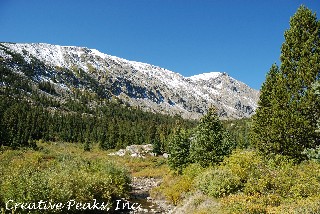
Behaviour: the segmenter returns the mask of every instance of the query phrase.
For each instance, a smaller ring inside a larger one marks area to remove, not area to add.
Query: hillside
[[[45,44],[30,44],[0,43],[0,63],[12,72],[19,75],[34,88],[38,88],[39,93],[46,94],[56,101],[62,103],[70,97],[75,97],[79,94],[100,99],[117,99],[129,106],[138,107],[146,111],[172,115],[178,114],[187,119],[197,119],[207,112],[208,107],[215,106],[221,118],[237,118],[250,117],[257,107],[259,92],[236,80],[225,73],[217,72],[206,73],[190,77],[184,77],[179,74],[160,67],[144,63],[131,61],[102,53],[97,50],[82,47],[64,46]],[[1,86],[10,87],[5,75],[1,75]],[[88,106],[97,105],[97,102],[89,102]]]

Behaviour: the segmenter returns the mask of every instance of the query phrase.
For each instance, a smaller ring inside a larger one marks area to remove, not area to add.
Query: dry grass
[[[169,173],[169,169],[166,163],[166,159],[162,157],[154,157],[150,156],[143,158],[127,156],[114,156],[108,155],[115,150],[109,150],[105,151],[100,149],[98,144],[93,144],[91,150],[92,151],[84,151],[82,144],[74,144],[59,142],[61,143],[51,142],[38,142],[37,144],[41,151],[48,154],[48,159],[50,159],[50,156],[58,156],[62,158],[67,158],[74,155],[79,155],[82,157],[92,160],[101,160],[114,162],[115,164],[126,167],[133,177],[146,177],[161,178],[165,175]],[[26,151],[27,153],[30,151]]]

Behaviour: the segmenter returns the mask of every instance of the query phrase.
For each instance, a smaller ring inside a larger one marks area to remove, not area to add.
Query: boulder
[[[115,155],[122,156],[126,155],[126,154],[131,156],[132,157],[144,157],[148,155],[152,156],[154,155],[152,152],[153,148],[152,144],[146,144],[142,145],[131,145],[126,147],[126,149],[121,149],[118,151],[114,153],[110,153],[109,155]]]

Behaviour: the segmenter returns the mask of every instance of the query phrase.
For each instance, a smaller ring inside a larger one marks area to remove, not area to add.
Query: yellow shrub
[[[243,183],[246,182],[249,177],[256,176],[256,174],[260,172],[262,169],[264,165],[263,163],[263,159],[258,153],[254,151],[242,150],[234,150],[233,153],[222,162],[221,167],[229,170],[235,175],[239,177]]]
[[[222,206],[226,213],[241,214],[253,214],[268,213],[268,209],[275,206],[279,204],[281,200],[280,196],[275,194],[269,195],[254,194],[254,195],[237,194],[235,195],[231,195],[227,197],[226,197],[221,200]]]
[[[283,214],[287,213],[294,214],[311,214],[320,213],[320,196],[314,196],[316,197],[311,197],[299,199],[291,200],[277,207],[272,207],[268,209],[268,213],[279,214]]]
[[[151,192],[152,197],[157,197],[157,198],[161,197],[161,195],[167,200],[173,204],[176,205],[191,191],[193,190],[194,186],[194,180],[197,175],[202,171],[202,168],[197,164],[192,164],[190,165],[184,169],[182,175],[177,175],[173,173],[171,173],[164,177],[162,184],[158,187],[154,188]]]
[[[221,165],[207,170],[199,175],[197,186],[204,193],[216,197],[222,197],[222,207],[226,213],[319,213],[319,209],[320,203],[315,200],[320,198],[320,164],[315,162],[308,161],[298,164],[296,164],[284,156],[278,155],[268,159],[261,157],[253,151],[239,151],[234,151],[232,155],[224,160]]]

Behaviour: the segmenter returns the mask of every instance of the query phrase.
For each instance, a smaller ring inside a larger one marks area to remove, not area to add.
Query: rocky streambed
[[[162,179],[158,178],[133,177],[132,182],[132,190],[130,200],[131,203],[136,203],[140,205],[140,208],[134,211],[127,212],[130,213],[134,213],[138,214],[147,213],[172,213],[172,211],[174,207],[173,205],[167,204],[165,200],[157,200],[150,197],[150,190],[155,187],[160,185]]]
[[[164,200],[154,199],[150,197],[150,190],[155,187],[159,186],[162,180],[161,178],[145,177],[133,177],[131,187],[132,185],[132,190],[128,202],[129,202],[139,208],[133,211],[128,210],[121,212],[116,213],[134,213],[138,214],[147,213],[172,213],[174,206],[169,204]],[[132,145],[128,146],[124,149],[121,149],[113,153],[108,154],[114,157],[114,155],[119,156],[124,156],[126,155],[135,158],[145,158],[149,156],[156,156],[152,153],[153,147],[151,144],[146,144],[144,145]],[[162,157],[166,158],[169,156],[165,153]]]

